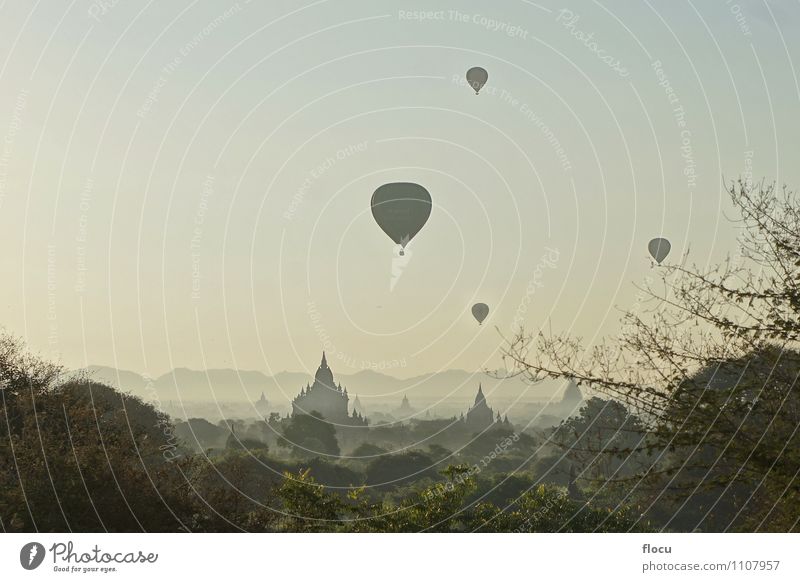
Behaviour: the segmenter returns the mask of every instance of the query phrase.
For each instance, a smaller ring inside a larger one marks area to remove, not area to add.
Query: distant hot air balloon
[[[426,223],[431,213],[432,203],[430,195],[424,187],[414,183],[390,183],[380,186],[374,193],[371,200],[371,206],[373,217],[382,230],[397,244],[401,245],[400,256],[404,255],[404,248]]]
[[[488,79],[488,72],[484,69],[480,67],[473,67],[468,70],[466,76],[468,82],[477,95]]]
[[[475,318],[480,325],[484,321],[487,316],[489,312],[489,307],[484,303],[477,303],[472,306],[472,313]]]
[[[648,249],[651,255],[659,265],[667,257],[671,249],[671,244],[666,238],[653,238],[648,245]]]

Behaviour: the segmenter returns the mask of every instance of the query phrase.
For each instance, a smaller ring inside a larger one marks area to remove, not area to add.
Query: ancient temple
[[[360,414],[365,414],[365,410],[357,394],[353,402],[353,412],[356,412]]]
[[[479,389],[473,405],[466,413],[466,417],[462,417],[468,428],[475,432],[481,432],[494,426],[512,428],[507,417],[501,419],[500,412],[495,413],[486,402],[485,396],[482,390],[482,386],[479,383]]]
[[[402,418],[411,416],[417,411],[411,407],[408,397],[405,394],[399,407],[394,410],[394,414]]]
[[[318,413],[325,419],[335,424],[346,425],[366,425],[367,421],[360,413],[354,410],[352,417],[348,412],[349,397],[346,388],[334,382],[333,373],[329,366],[324,351],[323,353],[321,363],[316,372],[313,384],[301,388],[300,394],[292,400],[292,415]]]
[[[487,403],[481,386],[479,383],[479,389],[473,405],[468,411],[465,418],[466,425],[471,429],[477,432],[485,430],[494,423],[494,413]]]
[[[582,392],[575,381],[570,380],[564,388],[562,399],[560,401],[552,400],[543,410],[543,414],[565,417],[577,414],[582,405],[584,400]]]
[[[254,404],[255,409],[261,416],[266,418],[269,413],[269,403],[265,396],[264,392],[262,392],[259,400],[257,400]]]

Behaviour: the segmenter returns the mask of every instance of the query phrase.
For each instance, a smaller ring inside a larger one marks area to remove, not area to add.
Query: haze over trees
[[[29,354],[20,341],[5,335],[0,340],[1,415],[6,421],[0,429],[0,525],[4,531],[468,531],[542,531],[554,527],[564,531],[624,531],[644,528],[629,509],[588,505],[572,498],[565,488],[541,482],[525,471],[538,440],[527,434],[516,435],[504,426],[479,435],[467,434],[464,422],[455,422],[456,431],[447,433],[448,420],[399,425],[396,435],[390,426],[375,427],[383,442],[428,442],[427,446],[392,452],[365,441],[347,456],[341,456],[335,429],[318,415],[300,415],[284,420],[274,416],[256,426],[234,420],[217,426],[199,418],[186,423],[182,434],[211,439],[216,446],[200,450],[179,436],[171,420],[151,405],[95,381],[64,379],[63,370]],[[279,434],[275,452],[262,438],[269,434]],[[455,451],[435,442],[438,435],[442,442],[463,443]]]

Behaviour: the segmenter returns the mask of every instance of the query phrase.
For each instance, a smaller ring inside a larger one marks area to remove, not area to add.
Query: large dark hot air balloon
[[[667,257],[671,249],[671,244],[666,238],[653,238],[648,245],[648,249],[651,255],[659,265]]]
[[[472,306],[472,313],[475,318],[480,325],[484,321],[487,316],[489,312],[489,307],[484,303],[477,303]]]
[[[484,69],[480,67],[473,67],[468,70],[466,74],[467,81],[474,91],[477,96],[480,90],[484,86],[488,79],[488,72]]]
[[[400,255],[404,255],[404,248],[426,223],[431,213],[432,203],[430,195],[424,187],[414,183],[389,183],[381,186],[374,192],[371,202],[372,213],[375,220],[380,227],[396,244],[401,245]]]

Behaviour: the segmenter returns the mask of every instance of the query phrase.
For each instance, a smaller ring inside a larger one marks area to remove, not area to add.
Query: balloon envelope
[[[468,70],[466,76],[468,82],[477,95],[482,87],[484,86],[488,79],[488,72],[484,69],[480,67],[473,67]]]
[[[424,187],[413,183],[389,183],[381,186],[374,192],[371,202],[372,213],[375,220],[382,230],[397,244],[401,245],[400,255],[404,254],[403,250],[410,240],[420,231],[427,221],[431,213],[432,203],[430,195]]]
[[[489,312],[489,307],[484,303],[477,303],[472,306],[472,313],[475,318],[480,324],[484,321],[487,316]]]
[[[653,238],[648,245],[648,249],[652,257],[660,264],[668,255],[671,249],[671,244],[666,238]]]

